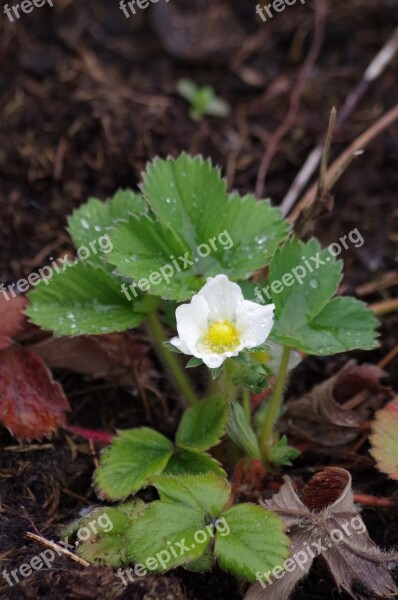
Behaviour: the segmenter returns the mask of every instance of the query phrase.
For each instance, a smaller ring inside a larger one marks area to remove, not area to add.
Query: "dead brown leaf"
[[[147,355],[148,347],[143,341],[126,333],[113,333],[99,336],[86,336],[50,338],[31,346],[31,349],[43,359],[49,367],[68,370],[82,374],[94,379],[105,379],[111,381],[120,386],[131,386],[135,384],[133,364],[140,377],[141,383],[145,388],[147,383],[152,383],[155,375],[151,362]]]
[[[45,436],[49,437],[65,423],[65,413],[70,410],[68,401],[59,383],[53,381],[51,374],[40,357],[28,350],[13,346],[3,350],[0,354],[0,421],[17,439],[24,440],[41,439]]]
[[[24,318],[23,310],[28,302],[24,296],[16,296],[15,298],[10,295],[7,302],[5,295],[0,294],[0,350],[1,350],[11,345],[10,338],[14,336],[22,325]]]
[[[370,538],[363,522],[355,507],[350,474],[344,469],[331,467],[319,473],[306,485],[300,498],[290,478],[286,477],[286,482],[272,499],[263,503],[265,507],[279,515],[284,521],[288,529],[287,533],[291,540],[291,555],[289,564],[285,561],[284,570],[275,577],[270,573],[263,575],[263,582],[251,586],[244,600],[287,600],[298,581],[308,573],[316,556],[320,556],[327,564],[338,588],[343,590],[356,599],[353,587],[358,586],[380,598],[392,597],[398,594],[398,589],[388,569],[389,564],[398,560],[398,554],[383,553]]]
[[[287,403],[287,410],[282,423],[282,429],[327,446],[336,446],[344,444],[356,439],[364,423],[369,419],[371,411],[381,405],[385,399],[391,397],[392,393],[390,389],[380,384],[380,380],[384,373],[379,367],[369,364],[358,365],[353,359],[347,363],[337,374],[313,388],[309,393],[297,400],[293,400]],[[352,402],[352,407],[361,404],[355,411],[347,406],[354,397],[359,402]],[[364,396],[356,398],[360,393]]]

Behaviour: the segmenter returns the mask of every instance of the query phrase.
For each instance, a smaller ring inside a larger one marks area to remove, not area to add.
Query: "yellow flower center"
[[[209,327],[204,337],[204,342],[212,352],[220,354],[224,352],[234,350],[239,345],[240,341],[238,332],[235,326],[228,320],[213,322]]]

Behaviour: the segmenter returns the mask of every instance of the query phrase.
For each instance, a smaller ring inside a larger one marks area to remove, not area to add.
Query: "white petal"
[[[185,343],[180,339],[181,338],[175,337],[170,340],[170,344],[174,345],[175,347],[183,353],[186,354],[190,354],[190,352],[188,348]]]
[[[267,338],[273,326],[273,314],[275,306],[271,304],[264,306],[258,304],[247,300],[244,300],[238,304],[236,311],[236,326],[243,344],[245,348],[252,348],[262,344]]]
[[[197,294],[192,299],[190,303],[179,306],[176,310],[177,331],[178,331],[180,343],[183,344],[185,348],[184,352],[197,356],[196,349],[196,345],[198,341],[204,334],[207,330],[208,326],[208,320],[209,308],[205,299]]]
[[[211,277],[207,279],[207,282],[199,292],[198,295],[206,300],[210,310],[209,317],[209,321],[220,321],[227,320],[231,321],[235,319],[235,310],[239,302],[243,300],[243,295],[241,289],[237,284],[230,281],[227,276],[221,274],[213,278]]]
[[[200,357],[203,361],[206,366],[213,369],[213,368],[217,368],[221,366],[224,361],[227,357],[225,355],[221,354],[203,354]]]

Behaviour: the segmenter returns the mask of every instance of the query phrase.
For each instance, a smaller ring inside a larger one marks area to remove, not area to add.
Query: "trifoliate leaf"
[[[155,572],[163,572],[197,559],[204,554],[210,542],[211,538],[209,533],[203,543],[198,543],[195,538],[195,533],[205,527],[205,517],[201,511],[178,504],[155,501],[150,504],[140,518],[129,527],[127,532],[128,544],[127,554],[130,560],[145,566],[149,570]]]
[[[204,573],[209,571],[212,569],[214,562],[213,550],[211,546],[212,545],[208,545],[205,551],[201,557],[189,563],[185,568],[190,571]]]
[[[189,246],[181,242],[175,233],[156,220],[147,216],[132,217],[126,222],[119,223],[110,234],[113,250],[106,255],[106,259],[115,266],[116,271],[121,275],[133,278],[136,283],[136,291],[147,291],[166,299],[186,300],[192,296],[193,291],[198,291],[202,286],[204,281],[200,274],[196,272],[195,261]]]
[[[253,430],[247,420],[242,407],[238,402],[231,402],[231,411],[229,420],[227,426],[227,431],[228,435],[235,444],[244,451],[246,455],[254,459],[261,459],[261,454],[257,438]]]
[[[258,202],[251,196],[240,198],[236,193],[229,197],[226,191],[226,182],[221,177],[218,169],[213,168],[210,162],[198,157],[192,158],[183,153],[178,159],[156,160],[147,167],[142,188],[146,199],[159,221],[146,217],[131,218],[128,222],[117,225],[111,236],[113,250],[106,255],[106,260],[115,265],[118,272],[136,280],[143,279],[142,285],[153,294],[158,295],[165,299],[183,301],[191,298],[203,285],[206,277],[224,273],[232,279],[244,279],[259,268],[265,265],[277,246],[287,236],[288,226],[281,218],[278,210],[265,201]]]
[[[168,463],[163,473],[164,474],[178,475],[183,474],[202,474],[212,472],[222,477],[227,477],[219,462],[209,455],[210,454],[179,448],[177,448]]]
[[[138,215],[147,211],[147,206],[142,196],[130,190],[120,190],[109,200],[104,202],[96,198],[91,198],[84,204],[74,211],[68,218],[68,230],[77,249],[84,247],[88,248],[90,255],[88,259],[90,263],[111,271],[113,267],[104,261],[104,256],[113,248],[108,235],[110,227],[120,220],[127,220],[132,215]]]
[[[251,582],[256,581],[256,573],[263,573],[283,564],[289,553],[289,538],[285,535],[283,522],[278,516],[258,506],[247,504],[242,504],[233,507],[226,511],[223,516],[230,530],[229,534],[224,536],[217,535],[214,552],[221,567]]]
[[[107,565],[114,568],[128,563],[127,552],[128,541],[127,536],[127,530],[133,521],[140,518],[146,506],[140,499],[115,507],[97,508],[84,517],[79,519],[70,525],[63,534],[63,538],[69,541],[76,533],[76,551],[79,556],[96,565]]]
[[[176,441],[178,446],[199,451],[204,451],[218,444],[224,433],[228,415],[228,408],[227,403],[222,396],[214,395],[204,400],[203,400],[196,406],[187,410],[184,414],[176,434]]]
[[[398,480],[398,399],[395,399],[384,408],[376,413],[376,419],[372,426],[372,434],[370,437],[370,442],[372,447],[371,454],[376,461],[378,468],[385,473],[392,479]]]
[[[271,373],[270,369],[264,364],[257,363],[257,364],[240,364],[234,366],[234,370],[231,375],[231,380],[237,385],[241,384],[249,388],[254,393],[261,393],[265,388],[269,387],[269,380]]]
[[[197,560],[205,554],[215,534],[213,523],[227,503],[230,493],[230,487],[225,477],[222,478],[210,473],[206,475],[163,475],[155,479],[154,484],[160,494],[160,500],[150,504],[139,520],[133,523],[128,532],[129,539],[128,554],[130,559],[147,565],[149,569],[157,572],[162,571]]]
[[[154,480],[154,484],[158,491],[162,501],[175,504],[180,504],[184,506],[201,512],[205,515],[218,516],[225,506],[229,498],[231,489],[227,480],[212,473],[204,475],[163,475],[158,477]]]
[[[124,498],[150,483],[153,477],[161,473],[167,464],[173,452],[173,444],[161,434],[149,428],[124,430],[114,438],[111,445],[105,449],[101,457],[100,465],[95,472],[94,477],[95,483],[108,498],[115,500]]]
[[[234,192],[228,199],[225,217],[222,226],[222,231],[227,232],[231,242],[227,246],[231,245],[227,252],[222,248],[218,248],[212,255],[222,266],[223,270],[212,269],[209,275],[215,275],[222,272],[232,279],[246,279],[255,271],[266,265],[278,246],[287,237],[289,230],[289,226],[286,221],[282,220],[279,209],[271,206],[269,200],[258,200],[252,195],[241,196]]]
[[[301,452],[298,450],[288,445],[287,437],[284,434],[278,441],[271,446],[267,452],[267,456],[270,462],[275,464],[282,465],[292,465],[291,461],[300,456]]]
[[[106,272],[87,263],[78,263],[68,267],[66,271],[54,274],[52,279],[40,283],[29,295],[30,304],[25,312],[35,324],[45,329],[54,331],[55,335],[67,335],[100,334],[121,331],[138,326],[145,318],[144,313],[146,309],[142,303],[138,302],[134,303],[129,301],[122,292],[118,280],[110,276]]]
[[[316,355],[327,355],[359,348],[364,349],[371,349],[377,346],[375,329],[377,322],[372,313],[364,304],[350,297],[331,298],[336,291],[341,278],[342,261],[337,261],[328,250],[321,250],[317,240],[311,240],[305,244],[293,238],[276,252],[270,265],[270,283],[267,289],[275,305],[276,322],[270,336],[277,342]]]

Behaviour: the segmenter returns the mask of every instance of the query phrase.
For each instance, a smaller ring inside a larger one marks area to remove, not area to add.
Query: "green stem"
[[[233,372],[233,363],[230,359],[226,359],[223,365],[221,383],[221,387],[220,391],[226,398],[228,402],[232,402],[235,398],[237,389],[235,384],[231,381],[231,377]]]
[[[154,312],[148,315],[147,322],[156,345],[157,351],[167,367],[172,378],[180,390],[182,395],[189,405],[193,406],[197,405],[199,401],[185,372],[179,363],[175,355],[164,346],[164,343],[167,339],[162,325],[156,312]]]
[[[266,458],[268,448],[272,443],[272,436],[279,413],[283,397],[283,393],[288,367],[290,352],[290,348],[285,345],[283,352],[280,366],[274,390],[268,409],[260,441],[260,447],[263,458]]]
[[[246,387],[244,386],[242,390],[242,401],[244,413],[247,421],[250,425],[251,420],[251,416],[250,397],[250,390]]]

